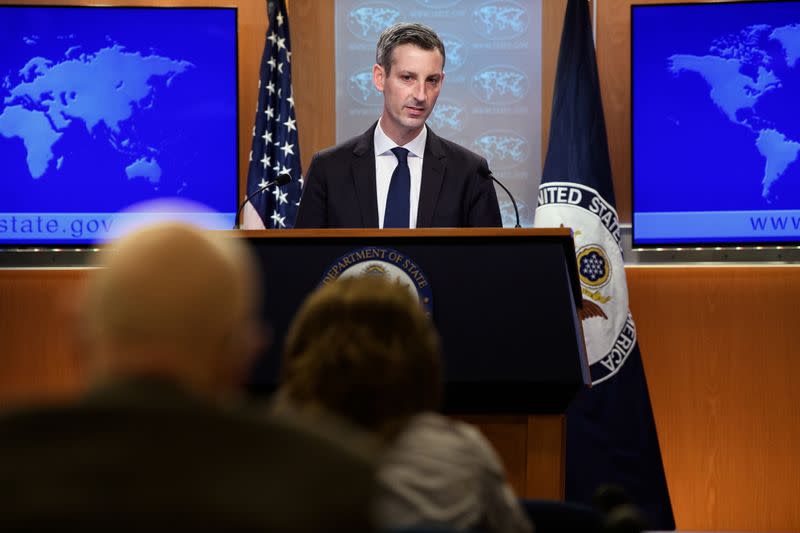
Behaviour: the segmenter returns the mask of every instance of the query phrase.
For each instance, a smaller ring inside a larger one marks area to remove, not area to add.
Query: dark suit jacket
[[[303,195],[295,224],[295,228],[379,228],[376,183],[376,175],[374,149],[374,132],[377,122],[368,131],[339,145],[315,154],[305,179]],[[428,128],[427,138],[423,160],[422,177],[417,220],[417,227],[500,227],[502,223],[497,198],[486,160],[478,155],[454,143],[441,138]]]
[[[135,382],[102,391],[76,405],[36,409],[0,417],[0,531],[98,531],[360,531],[368,529],[368,502],[373,489],[373,464],[366,449],[350,446],[285,420],[230,413],[192,398],[177,389],[160,383]]]

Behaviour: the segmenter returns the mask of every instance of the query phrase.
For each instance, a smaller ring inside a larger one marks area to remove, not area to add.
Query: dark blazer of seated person
[[[304,190],[294,228],[379,228],[376,182],[376,169],[374,149],[374,133],[377,122],[364,133],[341,144],[317,153],[313,158],[305,179]],[[416,227],[502,227],[502,222],[497,197],[486,160],[478,155],[437,135],[428,127],[422,170],[422,177]]]
[[[253,252],[239,240],[178,223],[163,223],[130,233],[98,253],[96,267],[89,272],[79,304],[77,337],[81,339],[81,359],[91,392],[70,404],[28,409],[0,416],[0,531],[289,531],[293,532],[360,531],[369,527],[368,507],[374,467],[369,450],[349,439],[275,418],[263,420],[241,412],[240,386],[254,359],[268,340],[259,315],[260,278]]]
[[[223,531],[227,532],[278,531],[306,532],[371,530],[367,511],[373,485],[373,468],[358,448],[286,419],[234,413],[197,398],[168,381],[137,378],[104,386],[73,405],[33,408],[0,417],[0,531]]]

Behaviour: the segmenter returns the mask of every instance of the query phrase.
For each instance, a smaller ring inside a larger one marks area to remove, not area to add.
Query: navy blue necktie
[[[401,147],[396,147],[391,150],[397,158],[398,163],[392,174],[386,203],[386,207],[384,217],[384,228],[408,228],[410,216],[410,172],[407,161],[408,150]]]

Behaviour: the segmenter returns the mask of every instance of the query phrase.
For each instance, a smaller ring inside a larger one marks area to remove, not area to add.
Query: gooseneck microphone
[[[277,178],[268,182],[246,197],[239,207],[236,214],[233,229],[241,229],[239,223],[241,213],[246,204],[253,198],[274,186],[283,186],[293,181],[290,175],[285,173],[277,175]]]
[[[487,177],[492,180],[500,186],[507,194],[511,200],[512,204],[514,208],[516,219],[516,223],[515,228],[521,228],[518,208],[514,198],[510,191],[489,171]]]

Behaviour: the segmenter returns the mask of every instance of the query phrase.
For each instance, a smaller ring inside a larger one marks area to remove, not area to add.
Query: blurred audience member
[[[100,254],[100,268],[91,272],[85,297],[81,304],[86,360],[93,388],[76,404],[31,409],[0,417],[0,530],[48,530],[169,531],[360,531],[368,528],[367,503],[374,487],[374,466],[369,453],[356,442],[343,443],[286,420],[254,418],[236,409],[236,395],[255,354],[263,348],[267,337],[258,319],[258,275],[248,249],[237,239],[203,232],[185,224],[169,223],[142,229],[126,236]]]
[[[641,533],[647,529],[646,521],[642,512],[634,504],[626,504],[617,507],[610,511],[604,520],[603,533]]]
[[[322,288],[307,299],[292,324],[286,342],[282,374],[282,384],[276,408],[310,413],[331,411],[374,433],[385,443],[386,451],[379,472],[378,523],[385,528],[436,526],[512,533],[530,531],[531,527],[506,480],[500,460],[486,439],[472,426],[437,415],[442,391],[441,359],[438,338],[432,324],[409,289],[373,276],[338,280]]]
[[[603,533],[639,533],[647,529],[647,524],[643,514],[632,502],[630,497],[623,488],[617,485],[610,484],[598,487],[593,496],[592,501],[593,506],[603,514]]]

